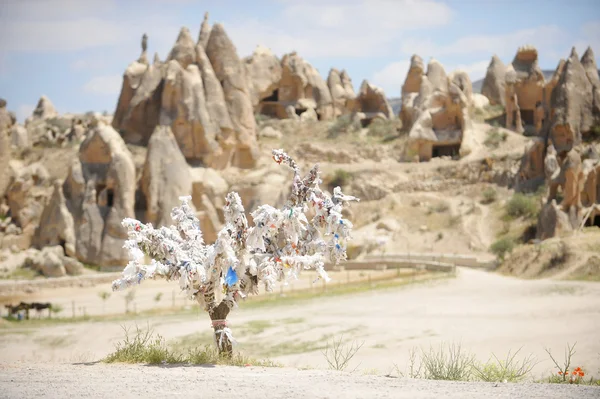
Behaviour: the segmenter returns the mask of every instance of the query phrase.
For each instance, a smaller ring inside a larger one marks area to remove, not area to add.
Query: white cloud
[[[109,76],[98,76],[93,78],[87,82],[84,86],[84,91],[92,94],[109,95],[118,95],[120,92],[122,84],[122,75],[111,75]]]
[[[125,11],[118,11],[114,0],[30,0],[26,1],[8,0],[8,4],[3,4],[2,14],[0,14],[0,37],[11,39],[0,41],[0,51],[37,52],[61,52],[76,51],[103,46],[121,47],[134,43],[139,48],[139,41],[144,31],[156,37],[155,44],[160,43],[160,49],[164,50],[162,45],[169,33],[174,32],[170,44],[174,42],[179,25],[173,21],[173,15],[166,15],[140,8],[140,12],[133,15]]]
[[[375,84],[383,89],[388,97],[396,97],[400,95],[401,86],[404,82],[410,66],[410,60],[401,61],[390,63],[382,69],[374,73],[371,80]]]
[[[250,54],[259,43],[271,48],[278,56],[291,51],[298,51],[303,57],[364,57],[376,55],[385,55],[397,51],[396,47],[406,31],[430,29],[448,24],[452,18],[453,14],[450,8],[442,2],[430,0],[349,0],[345,1],[333,0],[309,0],[301,2],[280,1],[284,6],[281,14],[267,21],[242,19],[226,21],[226,28],[241,55]]]
[[[462,37],[452,43],[441,45],[443,44],[434,43],[428,39],[409,39],[403,42],[400,49],[407,55],[416,53],[420,55],[424,58],[432,57],[439,57],[447,55],[483,54],[490,55],[496,54],[502,57],[510,57],[514,55],[519,47],[528,44],[535,46],[539,52],[549,51],[559,45],[565,42],[565,32],[556,26],[549,25],[520,30],[508,33],[493,35],[474,35]]]
[[[22,123],[23,123],[26,118],[32,115],[33,111],[36,107],[34,105],[26,104],[22,104],[17,107],[17,109],[15,112],[18,121]]]

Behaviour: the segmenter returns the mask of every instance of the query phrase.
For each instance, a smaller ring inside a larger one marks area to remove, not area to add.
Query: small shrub
[[[330,368],[334,370],[341,371],[345,370],[352,359],[361,348],[365,342],[358,344],[355,340],[350,344],[343,344],[343,334],[337,339],[332,339],[327,345],[324,351],[322,352],[326,359]]]
[[[136,326],[135,334],[130,334],[129,330],[124,327],[125,337],[123,341],[116,344],[115,351],[102,360],[108,363],[125,363],[168,364],[178,363],[185,364],[219,364],[237,366],[246,366],[279,367],[280,365],[268,360],[257,360],[244,355],[240,353],[235,353],[230,357],[224,355],[220,355],[215,347],[207,345],[203,347],[191,348],[184,354],[174,350],[167,346],[163,337],[155,333],[149,327],[142,329]]]
[[[149,364],[172,363],[179,363],[183,362],[183,358],[169,350],[166,345],[163,337],[159,335],[155,336],[153,331],[149,328],[142,330],[136,326],[135,334],[132,336],[127,328],[123,327],[125,335],[124,341],[116,344],[115,351],[104,359],[105,362],[110,363],[118,362],[123,363],[145,363]]]
[[[482,191],[482,197],[483,197],[481,201],[482,204],[489,204],[495,202],[497,198],[497,194],[496,190],[490,187],[487,188]]]
[[[386,119],[376,118],[368,127],[367,135],[373,137],[380,138],[388,142],[391,138],[398,136],[399,129],[396,120],[390,120]]]
[[[341,134],[356,131],[361,129],[360,123],[354,120],[351,115],[343,115],[338,118],[332,123],[328,129],[327,134],[327,138],[337,138]]]
[[[424,372],[424,378],[436,380],[469,381],[471,378],[474,361],[474,356],[463,351],[461,344],[446,345],[442,343],[438,350],[434,350],[431,346],[429,352],[422,352],[422,364]]]
[[[519,382],[524,380],[529,375],[533,368],[537,363],[531,354],[521,361],[517,361],[516,358],[521,349],[519,349],[513,354],[509,351],[505,359],[501,360],[493,354],[492,357],[487,363],[473,366],[473,373],[476,378],[482,381],[491,382]]]
[[[556,361],[549,348],[545,348],[545,350],[558,370],[557,375],[553,375],[548,378],[547,382],[552,383],[559,383],[580,384],[584,383],[590,385],[598,385],[600,384],[599,380],[595,380],[592,376],[588,382],[584,381],[585,373],[581,367],[577,367],[572,370],[571,371],[572,359],[576,352],[575,349],[576,343],[572,345],[568,344],[565,350],[564,360],[562,366]]]
[[[61,305],[57,304],[51,304],[50,311],[55,314],[57,314],[63,311],[64,309]]]
[[[515,241],[508,237],[503,237],[494,242],[490,247],[491,252],[496,255],[499,259],[504,260],[506,254],[512,252],[515,246]]]
[[[508,136],[506,132],[501,132],[497,126],[487,131],[487,137],[484,142],[487,147],[493,149],[498,148],[500,144],[506,140]]]
[[[513,195],[506,205],[506,211],[507,215],[513,218],[523,217],[532,218],[536,217],[539,209],[538,208],[537,198],[534,196],[517,193]]]

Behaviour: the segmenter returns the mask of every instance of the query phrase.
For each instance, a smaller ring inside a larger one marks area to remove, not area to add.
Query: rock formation
[[[257,154],[255,121],[244,69],[234,47],[221,25],[217,24],[211,30],[206,13],[197,43],[192,38],[188,28],[182,28],[173,47],[164,63],[156,57],[153,65],[148,65],[146,54],[147,38],[142,41],[142,56],[128,67],[124,75],[123,85],[112,124],[128,143],[147,145],[157,125],[170,127],[186,159],[192,162],[201,162],[208,166],[220,168],[231,166],[249,168],[255,165]]]
[[[53,118],[59,116],[54,106],[50,100],[46,96],[42,96],[39,100],[34,110],[30,120],[43,120]]]
[[[73,163],[69,178],[65,182],[65,198],[74,217],[76,240],[76,257],[83,262],[106,266],[121,265],[127,262],[127,252],[122,248],[124,240],[127,238],[125,229],[121,225],[121,221],[125,218],[134,216],[134,202],[136,181],[135,168],[132,157],[123,140],[112,127],[100,123],[93,127],[80,147],[79,154],[79,162]]]
[[[205,242],[214,242],[221,227],[224,222],[224,218],[222,209],[224,204],[224,199],[229,187],[227,183],[219,173],[213,169],[196,167],[190,170],[192,182],[192,198],[193,204],[197,210],[197,216],[199,220]]]
[[[491,105],[505,105],[505,79],[506,67],[499,57],[494,54],[487,69],[485,77],[482,86],[481,93],[489,99]]]
[[[198,39],[197,44],[201,46],[202,48],[206,48],[211,32],[211,27],[208,20],[209,18],[209,13],[205,12]]]
[[[4,99],[0,99],[0,171],[3,171],[0,174],[0,201],[4,196],[10,180],[9,174],[7,173],[9,162],[11,157],[11,153],[9,131],[13,123],[13,122],[6,107],[7,103]]]
[[[413,56],[410,69],[403,89],[405,94],[408,98],[402,100],[403,104],[407,104],[408,108],[403,116],[410,126],[408,151],[407,156],[411,159],[416,158],[421,161],[426,161],[436,156],[455,156],[468,154],[471,150],[472,142],[470,114],[471,102],[466,96],[473,93],[469,78],[465,77],[463,72],[457,72],[451,81],[447,76],[441,64],[435,60],[431,60],[428,66],[426,75],[421,75],[419,80],[420,62],[420,57]],[[412,91],[419,87],[419,92],[417,96]]]
[[[219,132],[218,128],[213,122],[207,108],[204,87],[200,70],[195,62],[196,58],[196,48],[187,28],[183,28],[164,68],[164,76],[160,115],[160,126],[170,126],[182,152],[187,159],[208,161],[218,150],[217,136]]]
[[[41,163],[34,163],[28,166],[16,165],[11,172],[5,174],[12,176],[6,195],[12,221],[19,229],[19,237],[15,237],[15,245],[21,249],[25,249],[30,246],[47,201],[51,193],[51,184],[48,173]]]
[[[334,107],[334,118],[351,112],[356,109],[356,100],[355,102],[356,95],[350,78],[345,70],[340,71],[334,68],[332,68],[329,73],[327,83],[332,99]]]
[[[53,192],[42,212],[38,228],[37,228],[33,244],[38,248],[60,245],[64,249],[64,254],[71,257],[75,257],[75,239],[74,222],[73,217],[67,207],[62,187],[62,182],[58,179],[54,184]]]
[[[565,64],[561,76],[552,94],[551,100],[550,133],[554,146],[559,153],[567,151],[581,142],[583,134],[589,132],[594,124],[594,87],[588,76],[584,67],[580,61],[574,47]],[[596,70],[596,80],[598,75]]]
[[[158,123],[161,104],[161,94],[163,82],[163,69],[161,64],[150,65],[141,57],[128,66],[123,77],[123,84],[113,119],[112,126],[123,135],[126,142],[142,145],[147,145],[151,134]],[[142,56],[145,51],[142,47]]]
[[[384,92],[381,88],[373,85],[366,80],[364,80],[361,85],[360,89],[355,101],[360,112],[364,113],[363,124],[366,125],[373,119],[378,117],[384,119],[393,119],[394,115],[391,107],[388,102]]]
[[[145,203],[147,207],[145,221],[151,223],[155,226],[168,226],[172,224],[171,211],[175,206],[179,206],[180,202],[178,198],[183,195],[190,195],[192,191],[192,184],[188,166],[185,159],[169,126],[157,126],[149,142],[147,155],[140,184],[146,199]]]
[[[244,66],[239,58],[235,47],[227,35],[221,24],[215,24],[212,28],[209,40],[206,49],[206,54],[212,65],[216,76],[222,85],[226,103],[236,136],[236,146],[232,161],[232,165],[244,168],[251,168],[255,166],[258,156],[258,150],[256,140],[256,124],[252,104],[248,90]]]
[[[248,86],[252,102],[254,109],[258,111],[259,103],[271,97],[276,98],[275,92],[278,88],[282,75],[282,69],[280,61],[268,48],[261,46],[257,46],[253,54],[249,57],[244,58],[243,62],[248,80]]]
[[[415,105],[415,101],[420,91],[425,69],[423,60],[416,54],[411,57],[411,64],[401,91],[401,100],[402,104],[399,116],[404,130],[410,130],[414,121]]]
[[[541,70],[538,65],[538,52],[533,46],[524,46],[519,48],[516,55],[511,64],[507,67],[505,77],[505,90],[506,128],[513,129],[518,132],[524,132],[524,125],[533,125],[534,129],[542,125],[543,112],[536,112],[543,102],[544,96],[545,79]]]

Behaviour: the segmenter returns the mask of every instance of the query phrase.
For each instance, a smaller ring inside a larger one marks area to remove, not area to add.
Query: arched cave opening
[[[372,123],[373,119],[374,118],[365,118],[360,121],[362,129],[367,127]]]
[[[534,125],[534,110],[528,109],[521,109],[520,111],[522,123],[525,125]]]
[[[113,207],[114,203],[114,190],[112,189],[107,189],[107,207]]]
[[[459,156],[460,147],[460,143],[456,144],[438,145],[433,145],[432,152],[432,158],[437,157],[448,156],[454,158]]]
[[[279,100],[278,89],[275,89],[271,94],[271,95],[267,97],[262,100],[264,102],[278,102]]]
[[[65,240],[61,238],[59,241],[59,245],[62,247],[63,251],[63,255],[67,256],[66,255],[66,242]]]
[[[146,217],[147,203],[146,197],[141,189],[137,189],[135,193],[135,198],[134,211],[136,219],[141,221],[144,223],[146,222],[145,215]]]
[[[305,108],[296,108],[295,111],[296,115],[301,116],[301,114],[302,114],[308,110]]]
[[[590,216],[585,220],[584,225],[586,227],[591,227],[593,226],[600,227],[600,215],[596,215],[594,216]]]

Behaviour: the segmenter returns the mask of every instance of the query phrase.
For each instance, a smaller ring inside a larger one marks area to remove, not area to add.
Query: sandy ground
[[[13,366],[0,366],[1,398],[106,398],[110,397],[129,398],[187,397],[200,398],[287,398],[452,398],[462,399],[492,397],[497,398],[559,398],[563,399],[596,398],[600,397],[600,388],[566,385],[532,384],[473,383],[387,378],[382,376],[366,376],[322,370],[311,370],[215,367],[154,367],[93,364],[89,365],[62,365],[58,367],[49,365]]]

